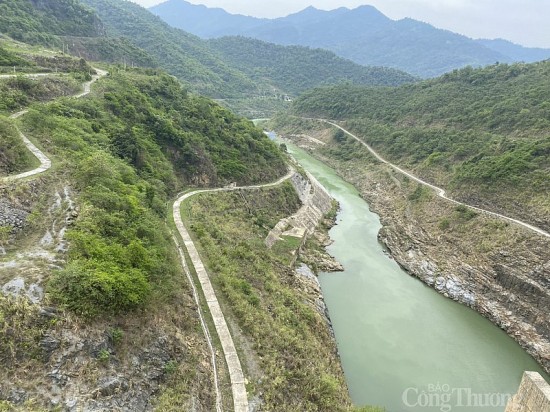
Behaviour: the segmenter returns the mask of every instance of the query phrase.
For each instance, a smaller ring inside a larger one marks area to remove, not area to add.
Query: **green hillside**
[[[61,2],[25,0],[17,1],[11,0],[1,4],[3,14],[0,20],[0,33],[33,44],[55,46],[73,55],[95,61],[106,61],[132,67],[161,67],[188,85],[189,90],[217,99],[241,113],[264,116],[284,107],[283,96],[296,95],[309,88],[321,85],[347,82],[378,85],[394,85],[412,81],[413,77],[397,70],[381,68],[367,68],[338,57],[330,52],[297,47],[283,47],[244,38],[231,38],[208,42],[186,32],[171,27],[147,10],[132,2],[123,0],[81,0],[85,5],[73,0]],[[271,99],[275,93],[279,99]]]
[[[45,266],[41,257],[34,273],[39,273],[47,300],[37,305],[0,296],[1,325],[13,331],[0,344],[0,356],[5,361],[0,376],[8,389],[16,385],[34,398],[27,402],[0,399],[0,406],[11,410],[40,411],[50,405],[49,381],[43,377],[52,370],[41,344],[44,337],[72,342],[79,338],[93,349],[64,354],[63,373],[75,373],[62,394],[79,385],[78,402],[84,407],[100,400],[108,408],[122,404],[133,410],[146,410],[140,401],[163,410],[188,410],[190,405],[202,404],[205,410],[215,410],[211,370],[197,314],[170,232],[169,205],[178,191],[196,186],[222,186],[232,182],[247,184],[272,181],[287,171],[281,150],[247,120],[237,117],[206,98],[187,93],[175,77],[152,69],[123,69],[110,67],[110,74],[94,85],[91,94],[81,99],[61,97],[47,103],[33,103],[40,99],[28,98],[29,112],[16,123],[52,160],[53,168],[31,182],[19,182],[9,196],[24,200],[32,211],[23,232],[6,246],[9,256],[35,246],[33,238],[58,225],[51,215],[57,208],[46,201],[62,188],[73,200],[58,202],[63,207],[75,207],[63,236],[68,242],[68,250],[59,253],[59,265]],[[269,251],[262,242],[271,227],[300,207],[299,198],[289,182],[271,189],[200,196],[182,206],[184,213],[222,299],[232,308],[227,313],[253,346],[245,348],[247,358],[262,360],[250,374],[250,396],[261,396],[263,404],[275,411],[279,405],[292,409],[353,411],[326,321],[308,300],[310,293],[295,286],[288,262],[295,250]],[[1,171],[10,173],[27,160],[12,120],[0,118]],[[117,393],[92,392],[98,381],[108,378],[116,367],[117,375],[130,383]],[[31,276],[18,268],[0,272],[1,282],[12,276]],[[16,77],[13,90],[26,91],[28,78]],[[223,389],[224,410],[232,408],[228,389]],[[56,316],[40,321],[42,304]],[[83,360],[89,367],[76,373]],[[4,153],[10,155],[10,163],[2,161]],[[3,242],[10,228],[2,228]],[[33,258],[21,253],[20,261]],[[11,377],[19,370],[20,381]]]
[[[235,181],[243,184],[274,179],[285,171],[284,161],[278,149],[247,121],[237,118],[227,111],[203,98],[186,95],[178,82],[170,76],[121,71],[102,83],[102,93],[95,98],[83,100],[67,99],[34,108],[24,119],[24,128],[31,135],[45,143],[45,149],[57,159],[67,159],[65,165],[74,183],[82,192],[82,209],[86,210],[70,233],[73,244],[69,266],[52,279],[52,292],[56,299],[81,314],[92,315],[105,312],[112,313],[130,309],[147,301],[149,294],[162,287],[165,275],[175,270],[166,266],[171,261],[166,256],[170,243],[159,244],[161,224],[156,223],[165,216],[165,202],[183,185],[221,185]]]
[[[85,7],[78,0],[5,0],[0,3],[0,32],[6,34],[15,39],[29,43],[58,44],[58,36],[96,37],[103,34],[103,27],[101,22],[93,11]]]
[[[0,3],[0,31],[7,42],[7,37],[23,42],[15,47],[24,50],[27,44],[37,45],[57,48],[63,52],[94,61],[102,61],[133,64],[145,67],[157,67],[158,63],[150,56],[127,40],[122,38],[106,37],[103,24],[95,12],[77,0],[64,0],[60,1],[44,0],[7,0]],[[12,66],[22,66],[22,61],[13,61]],[[3,53],[0,49],[0,63],[4,64]],[[32,57],[31,53],[26,57]]]
[[[96,10],[107,30],[108,35],[117,37],[122,36],[127,38],[134,44],[143,49],[161,63],[163,68],[183,81],[187,82],[192,89],[212,97],[218,97],[239,96],[256,93],[257,88],[255,84],[242,73],[231,67],[209,49],[204,42],[197,37],[177,29],[172,28],[143,8],[134,3],[127,1],[101,0],[83,0],[86,4]]]
[[[3,176],[23,171],[30,168],[33,164],[35,160],[27,148],[26,148],[17,131],[9,121],[9,120],[4,117],[0,116],[0,176]]]
[[[224,37],[219,39],[210,40],[209,44],[227,61],[251,77],[255,81],[265,83],[270,82],[281,90],[292,95],[297,95],[310,88],[322,85],[350,82],[355,84],[376,85],[398,85],[415,81],[414,77],[398,70],[380,67],[365,67],[339,57],[333,53],[325,50],[296,46],[280,46],[258,40],[242,37]]]
[[[294,103],[296,114],[345,120],[347,125],[382,154],[436,183],[450,188],[454,196],[520,217],[548,228],[550,180],[550,84],[547,80],[550,73],[550,61],[532,64],[496,65],[483,69],[464,68],[445,75],[437,79],[391,89],[381,89],[349,86],[318,89],[307,93]]]

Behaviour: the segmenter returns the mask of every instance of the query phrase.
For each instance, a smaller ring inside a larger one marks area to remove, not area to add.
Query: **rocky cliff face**
[[[325,148],[313,150],[313,154],[332,166],[348,181],[355,185],[368,202],[372,210],[380,215],[383,227],[379,234],[380,241],[385,244],[394,258],[404,269],[444,295],[471,307],[500,327],[522,345],[543,367],[546,371],[550,371],[550,246],[549,239],[510,223],[491,217],[471,212],[435,196],[431,191],[375,161],[358,146],[354,156],[338,160],[338,147],[330,144]]]

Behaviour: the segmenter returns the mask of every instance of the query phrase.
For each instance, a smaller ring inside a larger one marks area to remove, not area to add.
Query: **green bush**
[[[91,260],[77,260],[68,264],[66,268],[55,273],[49,283],[49,292],[55,300],[82,316],[92,317],[102,313],[115,314],[135,308],[145,303],[150,287],[146,276],[141,270],[133,268],[122,268],[106,262],[98,262]]]
[[[439,225],[438,225],[441,230],[445,230],[449,228],[451,224],[450,225],[450,220],[447,218],[443,218],[439,223]]]

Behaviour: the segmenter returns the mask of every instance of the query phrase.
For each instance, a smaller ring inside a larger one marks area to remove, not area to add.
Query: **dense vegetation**
[[[447,185],[463,196],[479,200],[481,191],[488,192],[487,199],[499,199],[501,205],[512,209],[518,193],[529,194],[529,203],[525,202],[515,213],[533,213],[535,221],[550,210],[547,194],[550,190],[550,143],[548,131],[550,127],[550,85],[547,80],[550,73],[550,61],[532,64],[496,65],[483,69],[466,68],[449,73],[437,79],[403,87],[383,90],[350,86],[326,88],[307,93],[295,103],[295,111],[303,115],[342,119],[376,149],[393,161],[404,164],[436,182]],[[506,192],[509,200],[501,198]]]
[[[25,146],[19,135],[19,134],[8,119],[0,116],[0,176],[22,171],[30,167],[35,160],[33,156]]]
[[[15,52],[9,49],[17,49],[14,43],[10,41],[2,41],[6,48],[0,46],[0,73],[4,72],[13,75],[13,66],[16,66],[18,77],[0,79],[0,112],[13,112],[27,106],[31,103],[37,101],[47,101],[59,96],[75,94],[81,87],[81,81],[90,80],[93,70],[84,60],[56,54],[50,55],[32,54],[21,51]],[[57,76],[31,78],[19,74],[26,72],[41,73],[54,71],[61,74]]]
[[[331,340],[325,321],[315,308],[308,293],[302,292],[293,269],[289,267],[290,250],[283,248],[267,249],[263,242],[268,232],[280,219],[294,213],[299,206],[299,200],[291,185],[287,183],[279,187],[253,192],[208,194],[194,197],[182,205],[182,215],[188,222],[202,249],[202,253],[229,312],[235,315],[244,334],[252,341],[259,356],[260,371],[249,371],[253,378],[249,385],[254,393],[262,393],[263,409],[276,411],[352,411],[336,354],[326,342]],[[364,412],[379,409],[363,408]],[[248,352],[245,357],[253,356]]]
[[[155,68],[160,67],[158,60],[123,37],[63,37],[70,45],[69,52],[73,55],[81,57],[89,61],[100,61],[118,64],[122,66],[133,67],[142,67]]]
[[[94,11],[74,0],[67,0],[62,4],[41,0],[23,0],[19,2],[9,1],[3,4],[7,17],[0,21],[0,32],[36,44],[54,45],[80,57],[117,63],[131,67],[161,67],[185,82],[191,90],[214,98],[227,99],[245,99],[245,101],[236,100],[229,107],[238,108],[254,105],[255,99],[269,97],[275,92],[281,96],[295,95],[313,86],[345,82],[392,85],[413,81],[412,77],[396,70],[377,68],[366,68],[337,57],[327,51],[278,47],[274,45],[242,39],[225,39],[219,42],[209,43],[183,31],[171,27],[145,9],[130,1],[100,0],[80,0]],[[269,108],[280,109],[283,103],[281,98],[258,110],[260,116],[270,114],[274,110]],[[80,23],[80,30],[73,29],[66,19]],[[20,35],[14,28],[22,27],[33,26]],[[241,111],[250,114],[251,110],[245,109]],[[6,62],[14,60],[6,58]]]
[[[397,70],[379,67],[365,67],[343,59],[328,51],[297,46],[286,47],[242,37],[226,37],[208,42],[216,50],[230,63],[251,77],[255,81],[264,83],[268,81],[287,93],[296,95],[308,89],[321,85],[349,82],[356,84],[377,85],[399,85],[405,83],[413,82],[415,78],[403,72]]]
[[[54,299],[81,314],[92,316],[102,313],[116,313],[143,305],[153,295],[167,292],[169,281],[178,268],[165,224],[166,201],[184,183],[221,185],[228,182],[248,183],[273,179],[285,171],[284,161],[277,147],[247,121],[237,118],[226,110],[203,98],[187,95],[176,80],[166,74],[121,72],[104,81],[102,93],[93,99],[61,99],[49,104],[35,107],[23,119],[25,130],[43,142],[47,151],[67,170],[80,192],[81,213],[76,223],[67,235],[71,241],[69,264],[50,281],[49,291]]]
[[[0,46],[0,66],[7,66],[11,67],[16,66],[28,66],[30,63],[16,54]]]
[[[102,34],[103,30],[101,23],[95,13],[87,8],[83,7],[81,3],[76,0],[5,0],[0,3],[0,32],[6,34],[15,39],[28,43],[59,44],[58,36],[73,36],[92,37]]]

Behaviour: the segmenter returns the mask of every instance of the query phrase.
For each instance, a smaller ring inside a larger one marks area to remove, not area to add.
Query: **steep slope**
[[[179,27],[206,38],[228,35],[241,35],[283,45],[300,45],[330,50],[341,56],[360,64],[393,67],[421,77],[433,77],[454,69],[469,65],[476,66],[492,64],[496,62],[510,62],[518,60],[519,50],[510,56],[504,53],[502,48],[492,47],[463,36],[411,19],[393,21],[371,6],[362,6],[352,10],[341,8],[327,12],[310,7],[300,12],[281,18],[271,20],[257,19],[235,15],[192,5],[181,0],[171,0],[150,9],[175,27]],[[209,19],[214,19],[219,24],[209,25]],[[193,16],[192,23],[188,16]],[[241,27],[237,22],[243,22]]]
[[[83,6],[76,0],[7,0],[0,3],[0,30],[4,33],[15,39],[31,43],[55,43],[56,36],[70,36],[93,37],[102,35],[104,30],[101,22],[93,11]]]
[[[321,85],[349,82],[357,84],[374,85],[380,86],[398,85],[415,81],[414,77],[398,70],[379,67],[365,67],[339,57],[329,51],[298,46],[278,46],[274,44],[243,37],[224,37],[219,39],[211,40],[207,43],[234,66],[248,75],[253,79],[261,83],[269,82],[288,94],[297,95],[308,89]]]
[[[207,47],[205,43],[195,36],[170,27],[145,9],[130,1],[98,0],[84,0],[84,3],[95,9],[105,25],[109,35],[126,37],[133,43],[146,51],[162,64],[163,68],[189,84],[191,88],[201,93],[214,97],[240,96],[244,94],[256,94],[257,86],[243,74],[228,65]]]
[[[531,222],[548,230],[550,179],[549,149],[550,87],[546,78],[550,73],[550,61],[532,64],[496,65],[482,70],[464,69],[447,74],[440,78],[391,90],[381,90],[351,87],[337,87],[309,92],[294,104],[297,112],[312,116],[347,119],[355,131],[360,131],[367,141],[391,159],[450,189],[452,195]]]
[[[12,410],[36,411],[50,408],[52,404],[96,410],[124,407],[143,412],[157,406],[185,410],[198,405],[205,410],[215,409],[210,359],[200,328],[189,285],[185,282],[166,222],[166,201],[184,185],[219,185],[273,180],[287,170],[280,150],[249,122],[237,117],[207,99],[187,94],[173,77],[149,71],[132,70],[113,73],[95,86],[93,94],[83,99],[65,98],[31,107],[18,126],[48,154],[55,167],[39,179],[0,185],[1,236],[0,241],[0,328],[10,331],[0,343],[1,377],[0,407]],[[9,145],[0,157],[1,172],[12,173],[28,165],[11,120],[0,118],[0,146]],[[26,91],[29,84],[18,79],[19,90]],[[3,103],[7,92],[0,88]]]
[[[30,0],[23,0],[19,3],[11,1],[2,4],[7,17],[0,21],[0,32],[16,35],[14,27],[25,26],[32,22],[35,43],[44,44],[50,41],[77,56],[89,59],[115,62],[127,66],[161,67],[187,83],[190,90],[218,99],[246,99],[244,103],[261,109],[257,103],[247,99],[278,95],[295,95],[309,87],[346,81],[363,84],[394,84],[413,80],[410,76],[390,70],[378,69],[367,69],[322,51],[291,49],[287,50],[244,40],[232,39],[231,44],[209,43],[187,33],[170,27],[143,8],[132,2],[107,0],[84,0],[100,15],[101,21],[93,11],[75,2],[64,5],[73,12],[59,17],[61,22],[63,17],[71,18],[72,14],[87,16],[95,25],[83,25],[80,31],[70,30],[71,26],[64,30],[58,29],[59,24],[52,24],[49,15],[58,16],[59,3],[53,6],[46,2],[37,6]],[[282,99],[265,100],[261,102],[266,108],[265,115],[282,105]],[[262,68],[260,73],[242,58],[247,52]],[[264,57],[267,51],[275,53],[276,57],[269,64]],[[301,53],[307,56],[307,64],[298,64],[302,59]],[[31,13],[33,7],[40,7],[46,11]],[[20,9],[24,10],[28,14],[21,14]],[[235,50],[224,49],[225,45]],[[53,31],[48,31],[50,25]]]
[[[124,36],[153,55],[165,69],[190,83],[192,88],[213,97],[224,99],[271,95],[274,87],[279,93],[292,95],[315,85],[347,81],[365,84],[393,84],[413,80],[410,76],[394,71],[378,69],[366,69],[337,58],[331,54],[319,51],[304,51],[300,54],[298,49],[286,50],[240,38],[208,43],[187,33],[172,28],[144,9],[130,2],[120,2],[116,3],[111,0],[85,0],[88,4],[97,9],[109,32],[118,36]],[[301,66],[302,54],[307,56],[308,63]],[[267,59],[266,52],[275,53],[270,63]],[[261,73],[253,69],[254,63],[261,67]],[[305,72],[310,70],[313,75]]]
[[[0,117],[0,177],[10,174],[28,169],[32,166],[35,160],[23,143],[17,131],[9,121],[9,120],[1,116]],[[0,90],[0,97],[2,94]]]
[[[157,63],[142,50],[130,43],[126,39],[106,37],[104,26],[95,12],[78,1],[74,0],[53,1],[45,0],[11,0],[0,3],[0,33],[11,38],[30,44],[59,48],[65,53],[95,61],[103,61],[134,64],[146,67],[158,67]],[[20,49],[27,47],[23,43],[16,46]]]
[[[188,94],[173,76],[146,69],[112,70],[95,84],[91,94],[83,98],[61,98],[50,103],[33,105],[17,126],[49,155],[54,166],[37,180],[0,184],[0,215],[4,223],[6,214],[17,226],[0,228],[0,328],[8,332],[0,342],[1,376],[0,406],[6,410],[41,411],[56,405],[64,409],[149,411],[154,410],[216,410],[216,384],[222,387],[221,408],[232,410],[223,360],[217,359],[219,382],[214,383],[212,361],[219,349],[215,341],[211,356],[201,328],[190,285],[184,276],[167,222],[167,203],[179,190],[197,185],[245,184],[272,181],[287,172],[282,152],[261,131],[205,98]],[[249,368],[247,374],[249,395],[269,410],[301,410],[352,411],[351,404],[323,309],[319,309],[319,288],[314,282],[299,279],[287,263],[295,258],[296,242],[269,251],[262,240],[279,220],[296,212],[301,200],[289,182],[268,188],[198,196],[192,204],[183,204],[182,211],[213,277],[216,293],[228,315]],[[14,131],[0,128],[0,133],[15,139]]]
[[[191,359],[208,359],[189,289],[178,270],[178,260],[163,218],[164,206],[160,197],[168,194],[152,174],[138,173],[114,152],[108,141],[116,131],[125,129],[125,117],[112,114],[104,105],[102,93],[94,94],[94,98],[66,98],[44,105],[37,104],[17,120],[1,118],[0,137],[0,170],[11,174],[31,167],[14,123],[39,146],[46,149],[55,166],[41,177],[0,183],[0,327],[3,332],[0,348],[1,370],[0,409],[28,412],[54,409],[115,409],[123,404],[130,410],[149,410],[154,401],[153,394],[163,394],[162,386],[176,387],[183,373],[193,383],[194,389],[180,390],[180,402],[185,403],[188,397],[207,410],[213,405],[211,373],[208,364],[200,365]],[[83,73],[63,74],[34,78],[1,79],[8,87],[0,87],[0,101],[7,104],[16,91],[19,104],[81,93],[81,82],[72,78],[89,76],[89,67],[75,58],[59,68],[81,67]],[[17,59],[36,58],[44,66],[60,63],[55,53],[45,53],[42,47],[36,56],[29,56],[30,47],[25,47]],[[150,145],[140,154],[145,160],[158,155],[159,150]],[[63,289],[79,295],[79,307],[71,306]],[[182,354],[181,346],[186,342],[196,342]],[[101,91],[107,92],[119,82],[119,77]],[[62,281],[55,287],[55,277]]]

